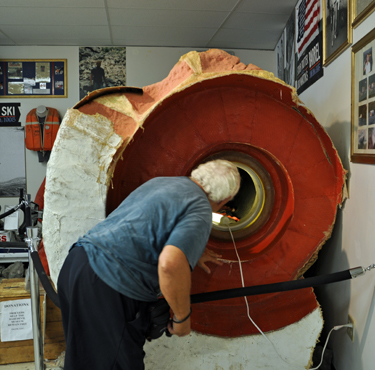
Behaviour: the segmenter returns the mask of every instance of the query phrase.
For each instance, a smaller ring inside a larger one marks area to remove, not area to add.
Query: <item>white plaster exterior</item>
[[[107,177],[108,167],[122,140],[113,130],[113,123],[101,115],[91,116],[83,114],[76,110],[69,109],[66,114],[59,130],[47,168],[45,199],[45,206],[43,220],[43,238],[52,280],[56,287],[59,272],[70,247],[77,239],[100,221],[105,218],[105,209],[107,189]]]
[[[154,341],[146,343],[145,350],[146,354],[145,361],[146,370],[165,370],[169,369],[188,370],[252,370],[259,369],[298,370],[307,369],[323,322],[319,307],[299,321],[280,330],[265,334],[269,341],[260,334],[233,338],[222,338],[194,333],[182,338],[169,338],[164,336]],[[277,351],[273,347],[269,340],[276,347]]]

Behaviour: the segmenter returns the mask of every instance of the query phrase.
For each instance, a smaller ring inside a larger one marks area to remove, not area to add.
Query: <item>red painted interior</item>
[[[306,109],[298,107],[292,100],[290,88],[272,81],[248,75],[232,74],[202,81],[168,97],[149,116],[144,124],[144,130],[138,130],[117,164],[107,200],[107,213],[115,209],[128,194],[147,180],[156,176],[188,175],[191,168],[203,158],[216,152],[222,147],[238,150],[247,150],[261,161],[269,171],[277,193],[274,209],[269,221],[257,234],[237,242],[246,285],[257,285],[294,279],[325,240],[334,222],[344,180],[344,170],[328,136],[315,119]],[[318,304],[311,288],[305,290],[258,296],[249,298],[251,316],[263,331],[276,330],[298,321],[317,308]],[[192,328],[203,333],[230,337],[258,333],[256,329],[247,317],[244,298],[200,304],[193,307]],[[193,293],[233,288],[242,285],[232,243],[210,239],[208,247],[222,253],[224,258],[233,261],[221,267],[213,267],[212,274],[208,275],[197,269],[193,274]],[[112,116],[108,109],[101,109],[102,114]],[[123,128],[117,132],[122,134],[128,130]],[[147,105],[150,96],[145,95]],[[136,96],[137,101],[143,98]]]

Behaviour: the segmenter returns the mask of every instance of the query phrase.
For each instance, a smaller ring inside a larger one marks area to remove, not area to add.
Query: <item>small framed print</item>
[[[352,22],[353,29],[354,28],[355,28],[367,18],[375,9],[375,0],[352,0],[353,24]]]
[[[359,163],[368,163],[375,164],[375,68],[373,62],[375,47],[375,28],[352,47],[352,107],[351,152],[351,161]]]

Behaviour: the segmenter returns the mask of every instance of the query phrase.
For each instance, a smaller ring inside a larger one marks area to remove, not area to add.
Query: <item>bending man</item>
[[[190,334],[190,298],[191,272],[197,264],[206,271],[210,271],[205,263],[209,261],[219,264],[218,255],[205,251],[212,224],[212,212],[217,211],[238,193],[241,178],[234,163],[222,160],[215,160],[201,165],[191,173],[191,177],[159,177],[149,180],[133,192],[104,220],[91,229],[72,246],[59,275],[58,288],[66,345],[65,370],[89,369],[94,370],[143,370],[144,347],[146,332],[150,325],[149,305],[163,295],[173,311],[173,323],[168,325],[170,333],[179,336]]]

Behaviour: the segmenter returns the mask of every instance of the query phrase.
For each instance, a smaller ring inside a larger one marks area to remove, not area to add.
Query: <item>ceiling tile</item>
[[[75,45],[80,44],[94,46],[113,45],[162,46],[200,48],[207,48],[207,44],[212,47],[226,48],[262,49],[269,50],[275,46],[298,0],[142,0],[0,0],[0,33],[0,45]]]
[[[107,4],[110,9],[111,7],[118,8],[129,8],[148,9],[183,10],[200,10],[230,11],[236,4],[239,0],[214,0],[216,1],[208,0],[159,0],[155,1],[145,0],[107,0]]]
[[[82,8],[58,8],[53,10],[54,13],[59,15],[55,17],[51,17],[51,8],[43,8],[25,7],[20,9],[12,7],[1,7],[1,24],[4,25],[44,25],[61,25],[65,26],[76,25],[107,25],[107,19],[105,9],[93,8],[86,9]]]
[[[237,11],[242,12],[260,13],[277,14],[285,14],[290,15],[298,0],[263,0],[259,1],[249,0],[242,0],[238,6]]]
[[[56,38],[46,38],[48,39],[39,40],[37,44],[39,46],[95,46],[108,46],[108,42],[99,40],[95,38],[86,38],[80,39],[76,38],[70,39],[60,39],[58,40],[60,44],[56,44]],[[22,42],[22,46],[36,45],[34,40],[26,40]]]
[[[114,44],[119,45],[130,45],[137,46],[141,45],[156,46],[177,46],[181,45],[185,47],[206,47],[207,43],[215,32],[215,29],[211,28],[191,28],[193,29],[160,27],[156,28],[146,27],[141,27],[133,28],[116,26],[112,28],[112,35]]]
[[[7,6],[20,8],[27,7],[47,7],[51,8],[70,7],[100,7],[105,8],[105,0],[62,0],[64,1],[58,0],[1,0],[1,7],[7,7]]]
[[[58,26],[26,26],[21,29],[19,26],[10,26],[6,25],[1,28],[5,34],[11,34],[14,41],[18,44],[24,40],[25,42],[29,40],[37,40],[37,45],[41,40],[77,39],[88,38],[93,39],[97,38],[99,42],[106,39],[109,43],[109,32],[107,27],[101,26],[72,26],[68,27]],[[57,42],[56,45],[62,45]]]
[[[276,30],[280,31],[285,25],[290,15],[278,14],[249,13],[247,12],[237,12],[229,17],[229,18],[225,23],[223,27],[226,28],[247,29],[266,30]]]
[[[7,36],[1,32],[0,33],[0,45],[15,45],[14,41],[12,40]]]
[[[274,50],[276,44],[280,35],[277,32],[269,30],[264,30],[254,31],[250,30],[230,29],[221,29],[215,36],[211,41],[208,46],[213,47],[240,48],[251,49]]]
[[[154,10],[144,9],[145,10],[135,9],[117,9],[109,8],[109,14],[110,22],[112,26],[124,25],[133,27],[148,26],[189,27],[219,27],[225,18],[227,14],[226,12],[190,11]]]

